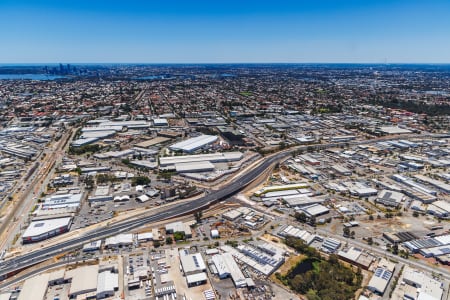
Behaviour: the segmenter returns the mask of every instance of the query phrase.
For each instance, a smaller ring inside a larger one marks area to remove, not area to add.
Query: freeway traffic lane
[[[43,248],[33,252],[0,263],[0,278],[18,269],[22,269],[38,263],[64,251],[68,251],[80,247],[85,243],[134,229],[153,222],[160,221],[187,214],[211,205],[238,192],[253,181],[260,174],[268,168],[274,163],[289,156],[289,152],[282,152],[269,157],[253,169],[239,177],[234,181],[220,190],[212,192],[203,197],[181,205],[177,206],[171,210],[134,220],[127,221],[104,228],[98,229],[84,235],[56,245]]]
[[[152,222],[160,221],[187,214],[206,207],[225,198],[233,195],[248,185],[275,162],[288,158],[292,152],[299,150],[304,151],[313,151],[323,149],[332,148],[348,144],[354,145],[365,144],[393,139],[395,137],[382,137],[367,141],[355,141],[347,143],[341,143],[319,144],[304,146],[300,146],[285,150],[268,157],[252,170],[248,171],[220,190],[214,191],[201,198],[196,199],[189,203],[185,203],[165,212],[144,217],[140,219],[126,221],[118,224],[113,224],[106,228],[97,229],[82,236],[69,241],[63,242],[57,245],[46,247],[0,263],[0,278],[17,269],[22,269],[45,260],[49,257],[58,253],[63,249],[66,251],[80,247],[85,243],[103,238],[129,230],[137,228]],[[427,135],[407,135],[408,138],[417,136],[422,138],[427,137],[433,137],[429,134]]]

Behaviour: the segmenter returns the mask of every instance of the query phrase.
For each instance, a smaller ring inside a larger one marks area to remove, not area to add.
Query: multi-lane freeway
[[[140,227],[146,224],[163,220],[194,212],[194,211],[211,205],[236,193],[249,184],[269,167],[275,163],[289,156],[289,153],[283,152],[269,157],[252,169],[218,191],[213,191],[205,196],[187,203],[172,207],[170,210],[135,219],[125,221],[92,231],[86,234],[53,246],[42,248],[33,252],[9,259],[0,263],[0,278],[6,278],[9,274],[46,260],[59,253],[77,248],[89,241],[98,239],[128,231],[132,229]]]
[[[152,223],[188,214],[207,207],[238,192],[251,183],[273,164],[289,157],[292,151],[297,150],[316,150],[337,147],[348,143],[332,143],[330,144],[318,144],[310,146],[301,146],[286,150],[265,158],[261,163],[250,170],[248,170],[239,177],[219,190],[211,192],[203,197],[172,207],[168,210],[112,224],[111,225],[93,230],[83,235],[55,245],[44,247],[34,251],[15,257],[11,258],[0,263],[0,279],[5,279],[8,275],[28,267],[44,261],[62,252],[66,252],[77,248],[90,241],[96,240],[121,233]],[[369,141],[353,141],[348,144],[358,144],[367,143]],[[394,139],[394,137],[376,139],[369,142],[373,142],[383,140]],[[411,135],[411,137],[417,137],[417,135]],[[425,137],[424,135],[419,137]]]

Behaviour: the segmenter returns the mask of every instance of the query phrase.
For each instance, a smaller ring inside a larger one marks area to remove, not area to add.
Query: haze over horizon
[[[47,0],[40,1],[24,0],[5,0],[0,3],[0,35],[2,39],[0,50],[0,63],[253,63],[450,63],[450,36],[447,31],[450,26],[450,2],[441,0],[423,1],[416,0],[410,1],[355,1],[324,0],[312,1],[280,1],[274,2],[233,0],[224,2],[208,1],[125,1],[93,1],[82,0],[74,2]]]

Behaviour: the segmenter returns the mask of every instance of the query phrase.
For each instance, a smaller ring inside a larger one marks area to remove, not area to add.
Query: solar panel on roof
[[[196,256],[193,256],[194,263],[197,268],[201,267],[200,266]]]
[[[445,254],[449,254],[450,252],[450,248],[446,247],[444,248],[439,249],[442,251],[440,252],[443,252]]]
[[[385,271],[382,276],[383,279],[388,280],[389,280],[392,274],[390,271]]]
[[[387,192],[383,195],[383,199],[390,199],[390,198],[392,194],[391,192]]]

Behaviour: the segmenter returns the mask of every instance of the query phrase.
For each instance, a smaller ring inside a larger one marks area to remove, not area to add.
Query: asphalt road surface
[[[30,266],[46,260],[55,255],[80,247],[87,242],[122,233],[142,226],[148,223],[156,222],[186,214],[211,205],[233,195],[241,190],[250,183],[273,164],[289,156],[289,152],[283,152],[267,158],[260,164],[221,189],[217,191],[212,191],[204,197],[174,207],[169,210],[141,218],[124,221],[102,228],[94,230],[82,236],[60,243],[56,245],[47,247],[13,258],[7,260],[0,263],[0,278],[4,279],[7,274]]]

